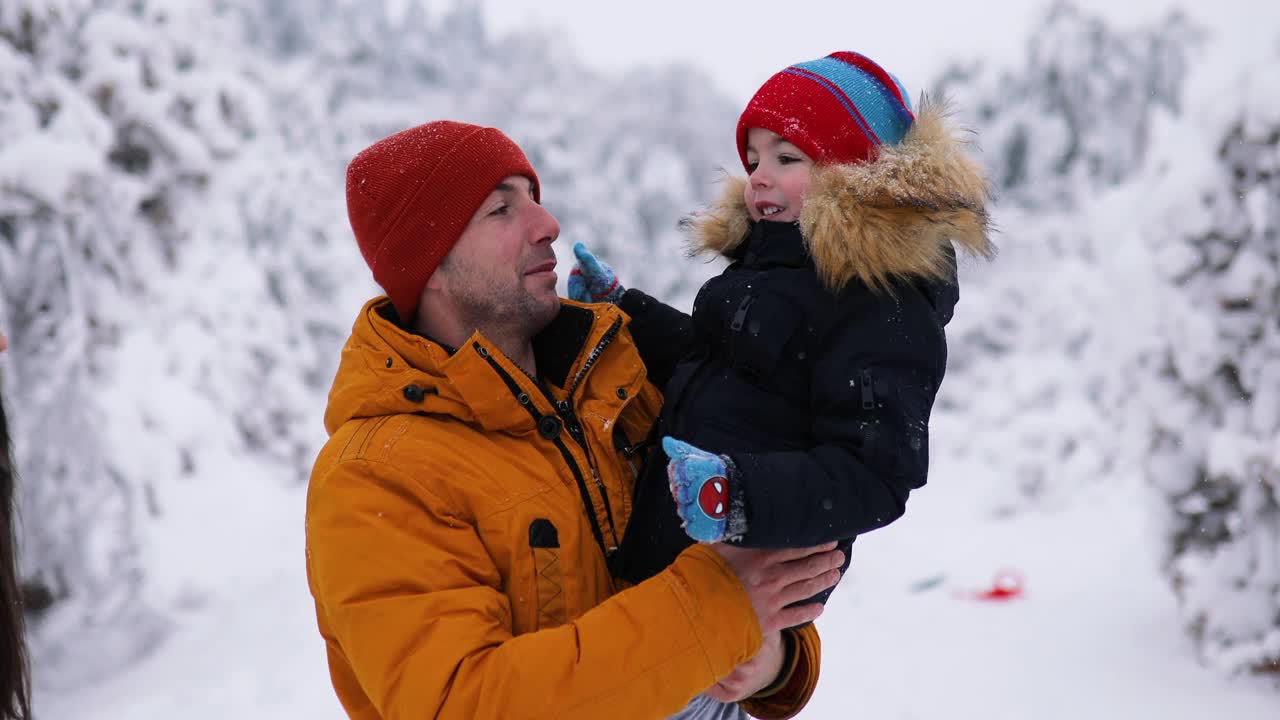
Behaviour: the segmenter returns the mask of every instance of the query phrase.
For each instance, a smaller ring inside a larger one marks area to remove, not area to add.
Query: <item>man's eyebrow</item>
[[[495,192],[507,192],[511,193],[526,192],[530,194],[532,193],[532,183],[528,184],[527,188],[521,188],[511,183],[503,181],[499,183],[495,188]]]

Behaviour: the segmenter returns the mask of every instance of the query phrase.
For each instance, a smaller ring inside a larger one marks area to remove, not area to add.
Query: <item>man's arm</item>
[[[757,652],[761,636],[750,581],[743,583],[711,547],[690,548],[666,571],[611,598],[565,626],[513,636],[510,607],[496,569],[474,527],[437,498],[386,464],[350,461],[334,467],[313,491],[308,513],[308,568],[319,611],[328,621],[332,638],[362,689],[384,718],[559,717],[659,717],[671,714]],[[771,602],[795,601],[813,593],[813,583],[802,583],[787,597],[775,597]]]
[[[753,716],[764,719],[789,718],[800,712],[807,704],[817,684],[820,668],[820,639],[812,622],[821,612],[818,604],[791,610],[806,611],[807,621],[799,622],[794,616],[778,626],[782,631],[766,633],[760,652],[750,660],[740,665],[728,676],[707,691],[707,695],[722,702],[740,701],[743,708]],[[732,544],[720,543],[711,546],[734,567],[770,552],[739,547]],[[741,574],[751,579],[756,574],[748,565]]]

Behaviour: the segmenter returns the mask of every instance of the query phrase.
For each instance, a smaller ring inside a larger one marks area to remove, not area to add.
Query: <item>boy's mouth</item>
[[[763,217],[767,218],[778,213],[782,212],[785,208],[766,202],[759,203],[756,203],[757,210],[761,215]]]

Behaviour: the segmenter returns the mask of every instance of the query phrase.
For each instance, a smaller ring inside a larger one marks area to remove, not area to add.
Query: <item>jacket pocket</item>
[[[743,298],[732,317],[728,328],[727,343],[733,368],[752,382],[767,381],[773,376],[786,347],[796,333],[800,319],[799,311],[784,299],[772,294],[755,295],[749,294]]]
[[[535,628],[546,628],[559,626],[567,622],[563,577],[560,559],[560,546],[557,529],[549,519],[537,518],[529,526],[529,543],[534,565],[537,609]]]
[[[924,485],[928,464],[928,427],[933,391],[926,381],[909,379],[900,371],[896,372],[883,368],[861,368],[857,373],[858,434],[856,441],[861,448],[865,459],[878,469],[904,478],[913,489]]]
[[[886,410],[892,410],[896,404],[896,394],[887,382],[870,368],[862,368],[856,372],[858,395],[856,401],[860,410],[858,426],[859,432],[855,440],[861,449],[865,460],[875,468],[882,471],[892,471],[897,461],[893,448],[892,438],[885,436],[893,430],[886,422]]]

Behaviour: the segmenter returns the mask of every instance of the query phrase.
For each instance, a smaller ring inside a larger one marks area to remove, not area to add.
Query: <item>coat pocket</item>
[[[557,528],[549,519],[537,518],[529,526],[529,544],[533,559],[535,576],[537,613],[535,628],[557,627],[567,622],[563,575],[560,560],[560,547]]]
[[[789,343],[797,331],[800,321],[800,312],[786,300],[773,294],[749,295],[743,298],[731,319],[728,329],[727,344],[730,354],[732,367],[752,382],[765,382],[772,378]]]
[[[861,449],[865,460],[877,469],[904,478],[913,490],[924,485],[928,464],[928,426],[934,391],[927,380],[911,378],[903,372],[881,368],[860,368],[856,373],[856,402],[858,410],[858,431],[855,442]]]

